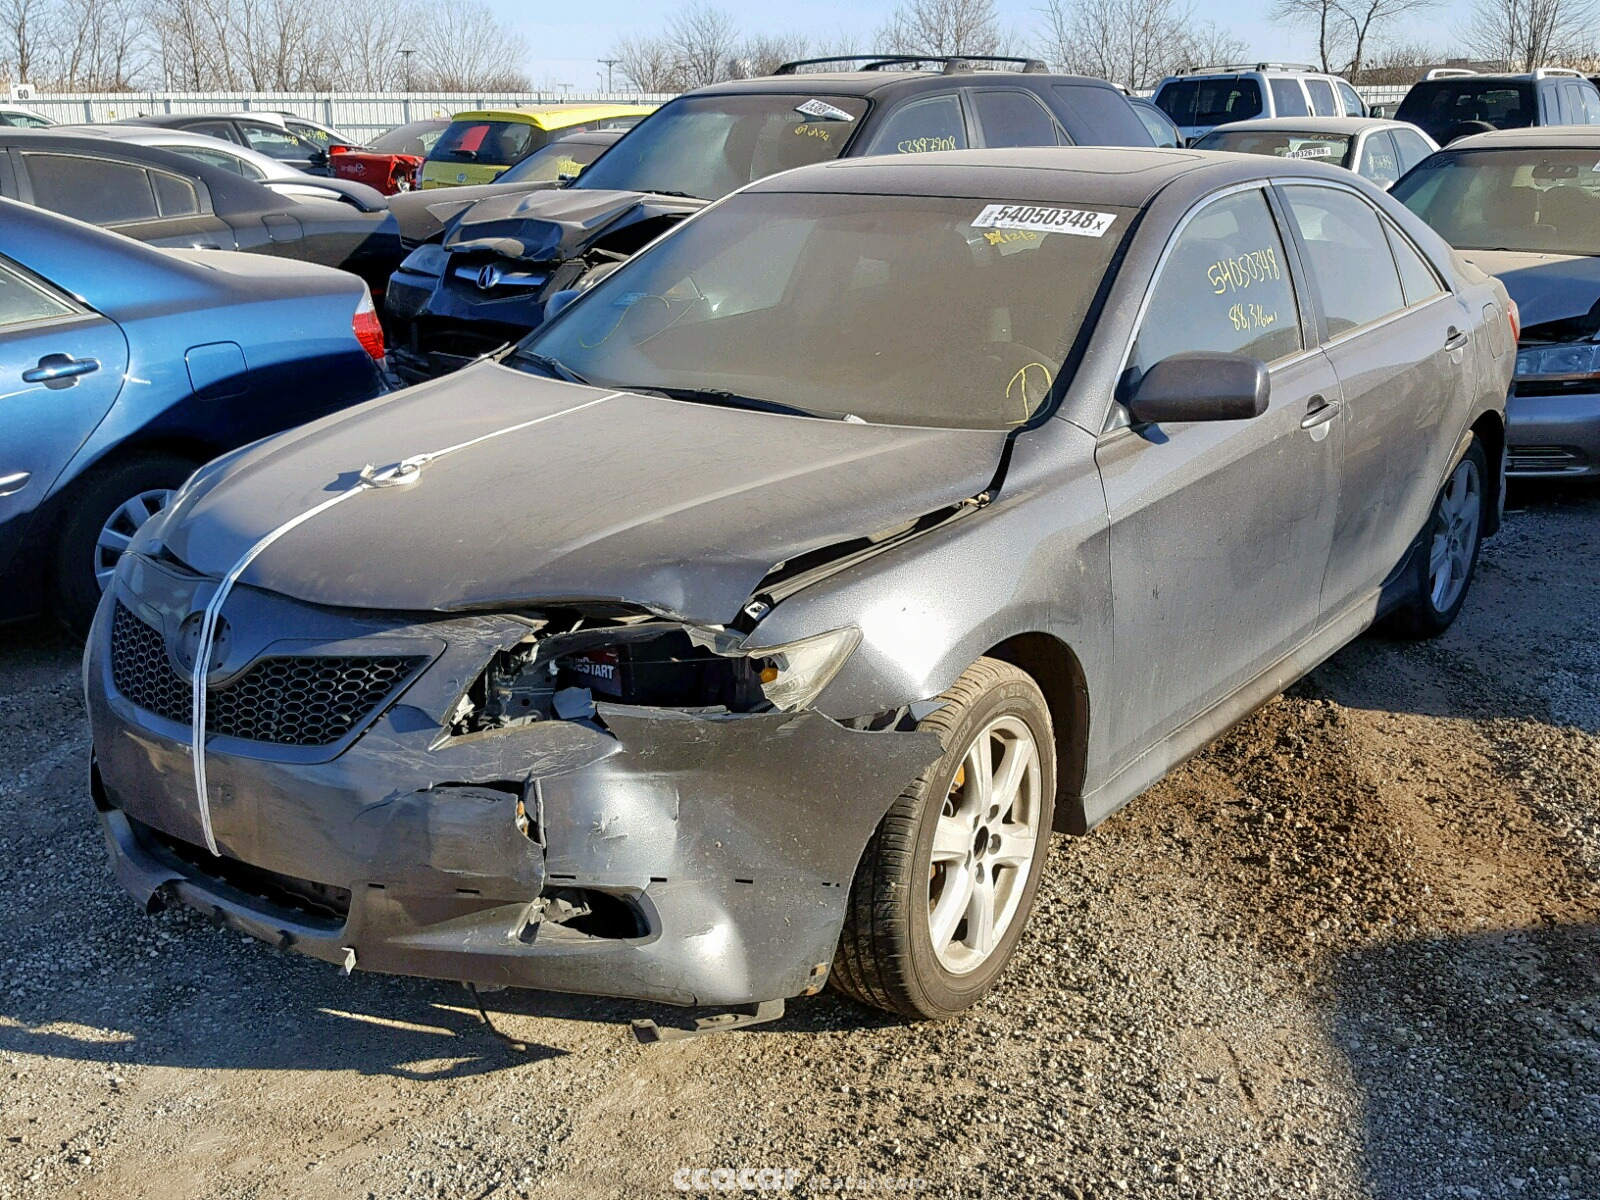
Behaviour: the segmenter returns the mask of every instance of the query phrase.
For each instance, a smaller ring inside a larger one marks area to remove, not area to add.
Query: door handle
[[[1469,334],[1451,325],[1447,332],[1447,336],[1444,347],[1447,351],[1455,351],[1465,346],[1469,339]]]
[[[1312,396],[1308,402],[1306,414],[1299,425],[1303,429],[1314,429],[1326,424],[1335,418],[1341,410],[1342,405],[1340,400],[1329,400],[1320,394]]]
[[[0,498],[12,495],[21,490],[27,485],[31,478],[31,473],[26,471],[20,471],[0,476]]]
[[[46,383],[69,379],[96,371],[100,368],[100,361],[93,359],[74,359],[68,354],[51,354],[41,358],[35,367],[23,372],[22,381],[30,383]]]

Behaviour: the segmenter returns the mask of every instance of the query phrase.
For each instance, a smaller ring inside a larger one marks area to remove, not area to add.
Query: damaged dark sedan
[[[118,879],[141,904],[187,903],[257,937],[350,968],[735,1009],[762,1016],[830,981],[865,1002],[922,1018],[954,1015],[990,990],[1023,934],[1052,830],[1083,834],[1228,726],[1381,617],[1413,637],[1441,633],[1465,601],[1480,540],[1498,521],[1503,405],[1513,359],[1504,289],[1453,255],[1422,222],[1356,177],[1308,164],[1177,151],[1054,149],[838,162],[774,176],[713,206],[617,270],[509,354],[242,450],[202,469],[126,553],[98,613],[85,664],[95,757],[91,783]]]

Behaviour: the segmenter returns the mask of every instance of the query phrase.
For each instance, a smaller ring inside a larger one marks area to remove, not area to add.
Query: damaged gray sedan
[[[138,537],[105,595],[86,652],[96,800],[119,881],[143,904],[186,903],[254,936],[354,969],[771,1012],[830,981],[865,1002],[925,1018],[956,1014],[989,991],[1023,934],[1053,830],[1083,833],[1380,617],[1413,637],[1442,632],[1465,601],[1480,540],[1498,522],[1505,396],[1514,358],[1504,289],[1460,260],[1414,216],[1353,176],[1265,158],[1141,150],[1016,150],[833,163],[766,179],[709,208],[600,283],[507,355],[252,446],[203,468]]]

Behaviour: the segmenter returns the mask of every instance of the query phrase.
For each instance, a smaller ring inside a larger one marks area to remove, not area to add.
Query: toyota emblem
[[[200,645],[200,636],[205,613],[197,610],[186,617],[179,627],[172,648],[173,657],[185,673],[192,675]],[[219,669],[226,659],[231,645],[231,629],[226,619],[218,616],[213,632],[210,674]]]

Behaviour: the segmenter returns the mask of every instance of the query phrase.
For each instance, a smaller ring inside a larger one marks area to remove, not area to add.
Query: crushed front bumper
[[[88,639],[85,679],[95,752],[94,791],[116,877],[143,906],[181,901],[254,936],[330,962],[390,973],[689,1004],[744,1004],[804,994],[821,986],[842,924],[848,888],[864,844],[894,798],[940,751],[931,732],[853,731],[818,713],[725,715],[601,705],[595,721],[547,721],[461,738],[446,737],[447,716],[494,650],[528,633],[526,625],[506,616],[464,616],[418,622],[317,609],[241,586],[229,597],[230,644],[214,689],[271,653],[356,653],[362,645],[424,647],[432,659],[362,725],[328,747],[282,746],[213,735],[207,759],[213,825],[222,859],[204,852],[185,726],[133,705],[113,684],[111,626],[120,603],[176,647],[182,622],[209,597],[211,584],[126,555]],[[591,919],[556,923],[552,915],[586,896],[596,901]]]
[[[1529,385],[1519,385],[1507,401],[1508,475],[1529,478],[1600,478],[1600,391],[1529,394]]]

